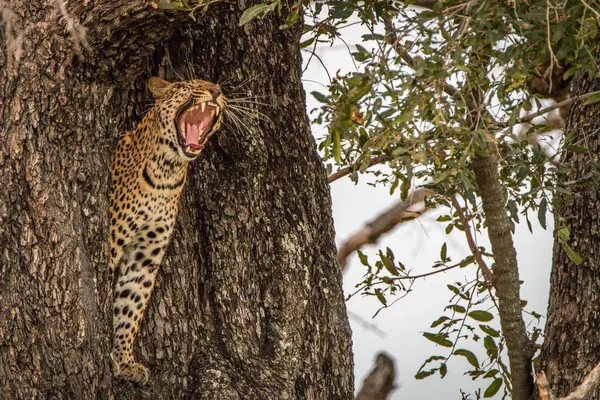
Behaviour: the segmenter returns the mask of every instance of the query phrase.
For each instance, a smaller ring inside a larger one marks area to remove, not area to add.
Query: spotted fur
[[[153,77],[149,82],[149,88],[157,101],[155,105],[133,131],[127,132],[119,138],[112,167],[110,238],[110,270],[115,273],[113,330],[114,328],[112,357],[115,376],[143,385],[148,381],[149,369],[134,361],[133,353],[134,341],[154,286],[157,273],[174,227],[180,195],[185,183],[188,163],[197,157],[210,135],[219,129],[226,101],[218,86],[209,82],[199,80],[171,83]],[[207,125],[209,120],[205,108],[212,112],[211,125]],[[206,134],[197,127],[208,126]]]

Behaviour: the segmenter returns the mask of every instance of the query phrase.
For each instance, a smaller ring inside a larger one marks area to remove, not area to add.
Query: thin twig
[[[364,164],[359,160],[359,161],[348,167],[339,170],[331,174],[328,178],[328,183],[331,183],[339,179],[356,171],[359,167]],[[382,163],[391,160],[391,157],[384,155],[374,157],[370,159],[368,164],[366,168],[368,168]]]
[[[596,17],[600,22],[600,13],[591,7],[585,0],[581,0],[581,1],[585,8],[589,9]]]
[[[493,285],[493,276],[492,272],[485,262],[480,251],[475,242],[471,230],[470,225],[455,195],[451,195],[451,201],[458,215],[460,221],[463,226],[468,245],[478,264],[485,278],[489,283]]]
[[[391,278],[389,278],[389,281],[408,280],[415,280],[417,279],[426,277],[445,272],[462,266],[465,264],[462,262],[449,266],[445,268],[435,270],[430,272],[417,275],[409,275]]]

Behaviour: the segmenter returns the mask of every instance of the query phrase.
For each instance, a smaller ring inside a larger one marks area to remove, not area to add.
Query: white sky
[[[465,269],[458,269],[417,281],[413,287],[413,292],[390,308],[379,313],[375,319],[370,319],[381,304],[374,298],[355,296],[347,302],[348,312],[359,316],[384,332],[385,338],[366,328],[355,318],[349,318],[353,332],[356,387],[360,388],[363,380],[371,370],[375,356],[380,351],[384,350],[396,360],[396,384],[401,386],[390,396],[390,400],[425,399],[461,399],[459,388],[468,393],[479,387],[486,388],[492,380],[473,380],[461,374],[471,367],[463,357],[455,357],[448,363],[448,373],[443,380],[437,374],[424,380],[415,380],[414,376],[425,359],[434,354],[447,355],[450,349],[437,346],[422,336],[425,331],[436,332],[430,326],[443,312],[452,295],[445,285],[472,277],[475,266],[471,265]],[[455,229],[449,236],[443,232],[445,225],[434,221],[444,209],[431,211],[417,220],[403,224],[382,238],[376,246],[368,246],[362,250],[373,260],[378,249],[389,246],[399,260],[416,274],[431,271],[430,266],[438,259],[440,246],[446,241],[449,255],[455,263],[470,253],[463,233]],[[527,309],[546,315],[552,250],[552,218],[547,216],[548,230],[544,230],[538,225],[536,216],[530,216],[534,234],[529,232],[524,222],[516,228],[514,239],[517,250],[522,286],[521,297],[529,302]],[[379,213],[398,200],[398,195],[390,196],[388,187],[366,185],[368,179],[362,178],[356,186],[346,177],[332,183],[333,212],[338,245]],[[333,48],[322,48],[317,53],[333,76],[339,69],[341,74],[355,70],[348,51],[340,45]],[[309,93],[314,90],[326,93],[326,88],[312,81],[327,83],[327,75],[321,63],[313,58],[304,75],[304,83],[307,96],[307,110],[320,106]],[[361,281],[365,271],[355,254],[350,256],[344,277],[344,290],[346,295],[355,291],[354,286]],[[354,52],[354,44],[361,44],[362,30],[357,25],[344,31],[344,39]],[[483,346],[469,341],[463,346],[477,353],[480,363],[485,359],[484,353],[475,351]],[[323,128],[313,124],[313,133],[317,138],[322,137]],[[490,249],[487,237],[478,236],[478,242]]]

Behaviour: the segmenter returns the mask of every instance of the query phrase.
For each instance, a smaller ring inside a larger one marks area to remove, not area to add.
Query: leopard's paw
[[[115,377],[124,380],[136,383],[141,386],[144,386],[147,382],[149,378],[149,370],[141,364],[137,363],[130,363],[128,364],[120,364],[115,370]]]

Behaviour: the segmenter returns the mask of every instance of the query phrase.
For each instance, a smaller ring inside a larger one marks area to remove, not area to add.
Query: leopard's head
[[[192,80],[184,82],[170,83],[159,78],[154,77],[149,80],[148,86],[156,101],[155,107],[159,125],[159,130],[165,135],[171,146],[176,148],[179,155],[186,161],[192,160],[199,155],[208,139],[220,128],[223,117],[223,111],[226,105],[226,99],[218,85],[202,80]]]

